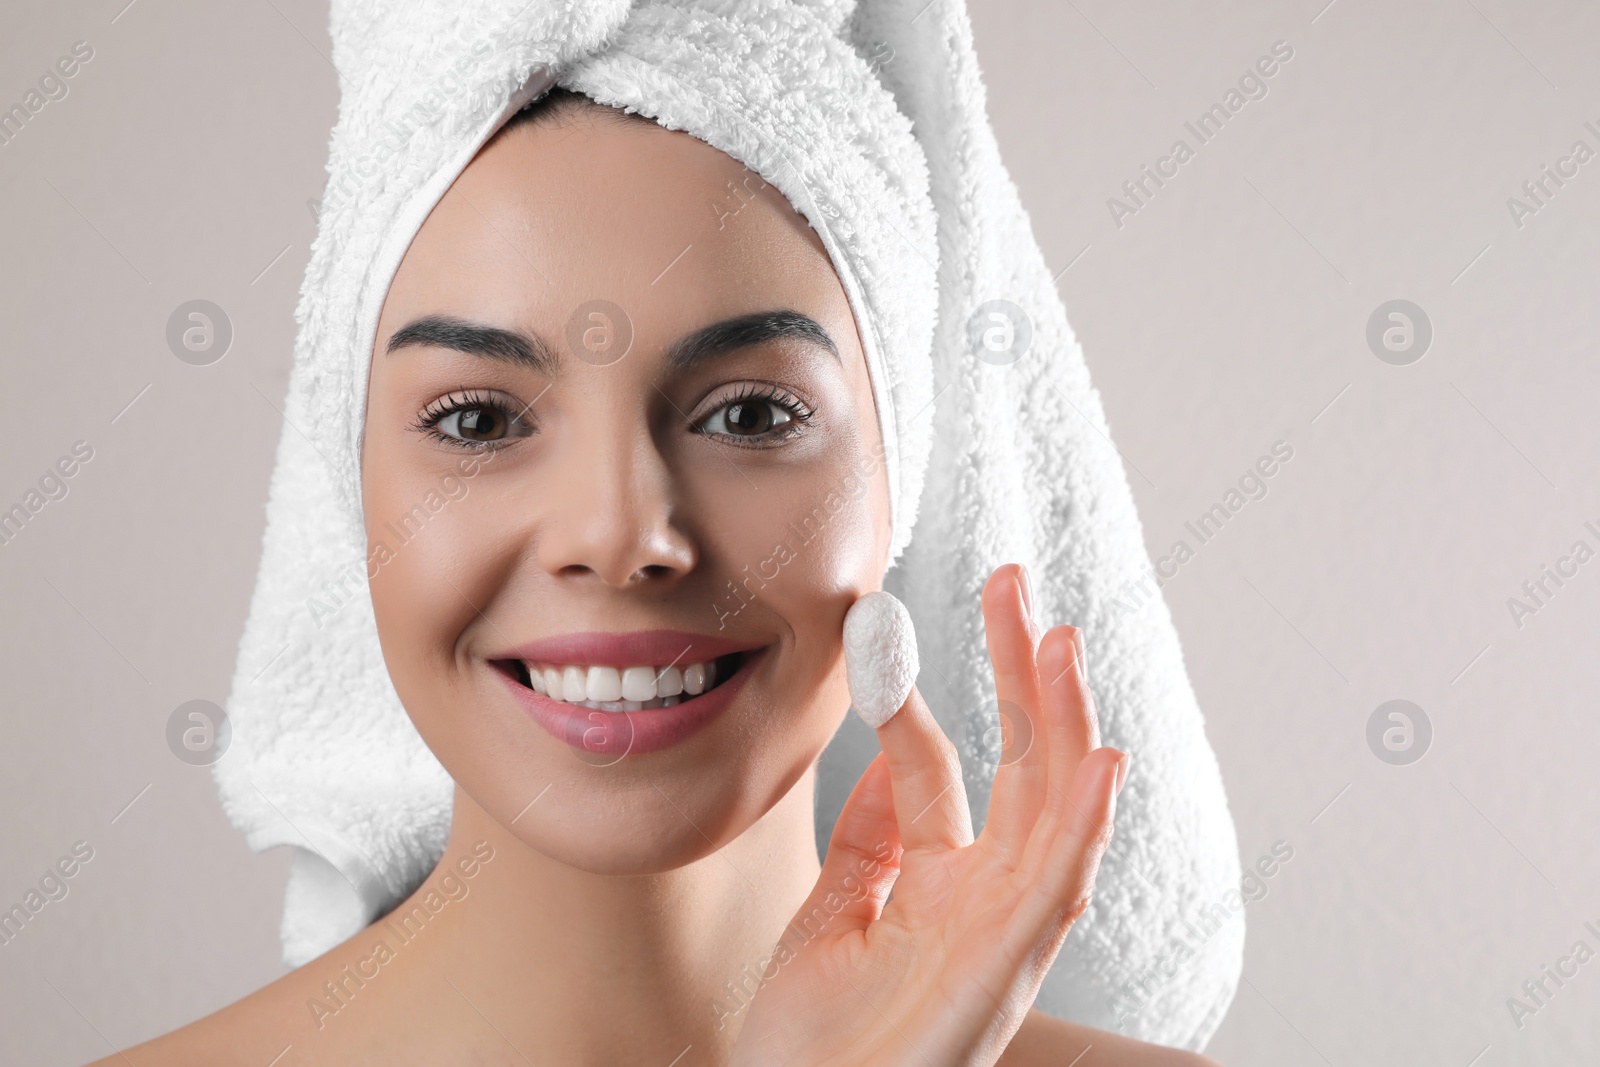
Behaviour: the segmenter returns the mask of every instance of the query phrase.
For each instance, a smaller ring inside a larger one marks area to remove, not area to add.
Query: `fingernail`
[[[1031,581],[1025,566],[1018,564],[1017,579],[1026,612],[1031,620],[1033,616],[1033,606],[1031,592]]]
[[[1116,770],[1115,794],[1120,795],[1126,780],[1131,758],[1127,752],[1120,754]]]

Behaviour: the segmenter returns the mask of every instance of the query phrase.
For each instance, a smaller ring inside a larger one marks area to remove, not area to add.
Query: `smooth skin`
[[[1115,798],[1126,775],[1128,756],[1099,745],[1097,724],[1084,674],[1081,634],[1071,627],[1055,627],[1040,640],[1030,621],[1024,572],[1010,565],[993,574],[982,599],[998,698],[1024,709],[1039,739],[1022,753],[1007,752],[995,780],[990,819],[975,842],[956,753],[916,690],[878,733],[883,752],[867,768],[838,819],[820,881],[799,915],[811,914],[855,870],[873,870],[869,891],[758,993],[732,1063],[979,1064],[1050,1061],[1052,1056],[1005,1055],[1071,925],[1087,907],[1101,856],[1112,832]],[[897,860],[877,865],[886,841],[899,847]]]
[[[423,224],[392,284],[377,327],[363,440],[363,500],[370,545],[391,549],[370,584],[386,665],[409,716],[457,785],[449,839],[440,865],[396,912],[267,987],[183,1029],[98,1062],[123,1065],[406,1064],[721,1065],[1199,1067],[1210,1060],[1056,1020],[1032,1008],[1041,980],[1089,900],[1128,762],[1100,744],[1079,634],[1068,626],[1039,633],[1021,568],[1001,566],[982,595],[998,696],[1027,710],[1035,741],[998,770],[986,829],[974,840],[955,751],[916,692],[878,732],[882,750],[856,786],[820,865],[814,843],[815,763],[849,708],[840,630],[850,603],[880,586],[888,556],[888,499],[871,389],[851,309],[818,237],[782,196],[727,156],[688,135],[584,105],[557,121],[522,124],[487,144]],[[602,761],[566,745],[529,719],[494,662],[507,648],[560,634],[648,629],[730,634],[763,650],[738,698],[703,730],[664,750]],[[567,341],[574,310],[599,297],[624,310],[634,337],[621,360],[584,359]],[[709,326],[780,311],[805,317],[825,335],[785,329],[674,362],[680,343]],[[391,531],[435,490],[443,500],[401,543]],[[429,318],[475,325],[477,334],[406,331]],[[773,546],[810,520],[810,535],[777,565]],[[736,978],[761,973],[752,1000],[729,994]],[[552,358],[528,359],[507,338],[541,342]]]

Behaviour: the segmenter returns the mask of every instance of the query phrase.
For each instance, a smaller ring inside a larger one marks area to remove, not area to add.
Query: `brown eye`
[[[725,421],[731,432],[742,435],[753,435],[763,433],[771,429],[774,423],[773,406],[768,403],[755,403],[744,402],[728,406],[726,410]]]
[[[440,420],[438,426],[443,432],[470,441],[493,441],[506,437],[509,421],[503,412],[493,409],[480,407],[464,409],[453,413]]]
[[[815,411],[801,398],[773,383],[752,382],[738,385],[732,395],[725,393],[712,402],[717,405],[698,417],[692,428],[695,432],[731,445],[756,448],[779,447],[804,433],[806,425]]]
[[[713,435],[749,438],[760,437],[783,429],[794,421],[794,416],[774,401],[760,399],[748,399],[729,403],[716,410],[701,423],[701,431]]]
[[[439,442],[455,447],[476,448],[496,447],[533,434],[536,427],[525,416],[527,409],[513,398],[502,399],[492,394],[470,391],[451,394],[432,404],[420,417],[417,427]]]

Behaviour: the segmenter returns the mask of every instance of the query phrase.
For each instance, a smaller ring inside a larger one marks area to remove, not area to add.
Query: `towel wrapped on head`
[[[996,564],[1019,561],[1032,572],[1035,618],[1081,626],[1090,650],[1103,742],[1133,753],[1139,771],[1126,787],[1091,909],[1075,927],[1037,998],[1041,1010],[1172,1046],[1203,1046],[1230,1003],[1242,963],[1242,914],[1196,943],[1193,920],[1239,884],[1237,846],[1218,772],[1164,600],[1154,591],[1132,496],[1078,344],[985,114],[985,95],[963,0],[453,0],[332,0],[331,33],[341,95],[316,241],[296,314],[300,329],[271,489],[263,555],[228,705],[236,740],[214,771],[226,812],[254,849],[296,846],[282,925],[285,961],[302,964],[388,911],[422,881],[444,851],[453,784],[409,722],[383,666],[366,578],[358,462],[368,367],[381,304],[407,246],[434,205],[483,144],[517,110],[555,84],[695,136],[740,161],[787,197],[822,239],[856,315],[885,446],[895,559],[885,583],[908,607],[920,642],[922,693],[962,753],[971,810],[981,828],[998,748],[997,714],[982,630],[980,591]],[[826,759],[864,766],[872,739],[843,730]],[[819,810],[835,815],[854,778],[823,776]],[[1130,609],[1122,595],[1131,587],[1149,591]]]

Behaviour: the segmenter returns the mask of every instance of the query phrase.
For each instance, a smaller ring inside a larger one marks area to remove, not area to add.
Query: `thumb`
[[[875,590],[858,598],[845,615],[843,641],[852,705],[861,719],[876,730],[888,765],[903,849],[910,851],[949,851],[972,843],[973,837],[957,750],[942,731],[915,686],[919,661],[912,619],[906,607],[890,593]]]
[[[887,762],[881,752],[872,760],[853,789],[834,826],[818,881],[792,922],[809,940],[827,931],[833,938],[848,932],[863,930],[879,917],[900,868],[901,850]]]

